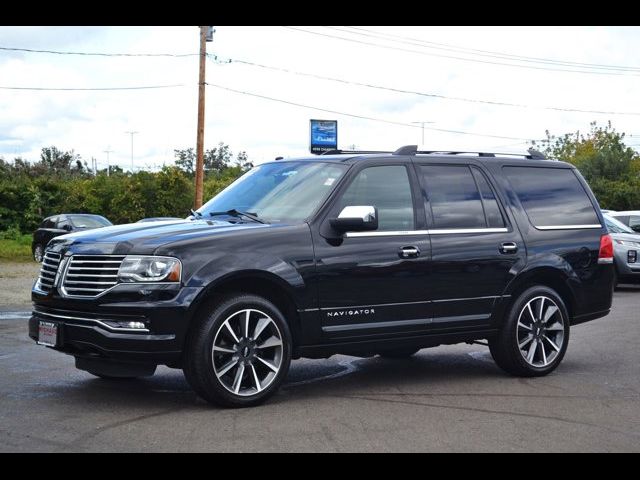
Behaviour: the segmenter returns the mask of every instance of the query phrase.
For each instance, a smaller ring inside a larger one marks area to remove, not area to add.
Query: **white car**
[[[631,210],[629,211],[618,211],[609,213],[610,216],[616,219],[629,227],[636,232],[640,232],[640,210]]]

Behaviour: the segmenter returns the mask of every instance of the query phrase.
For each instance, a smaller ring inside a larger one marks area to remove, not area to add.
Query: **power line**
[[[491,105],[557,111],[596,114],[619,115],[640,115],[640,112],[620,112],[559,107],[545,106],[534,106],[523,104],[459,97],[409,90],[354,81],[310,73],[296,71],[287,68],[277,67],[261,64],[244,60],[232,59],[228,61],[218,63],[236,63],[302,76],[341,83],[344,84],[382,90],[405,94],[409,94],[433,98],[473,103],[478,103]],[[214,54],[213,59],[218,60]]]
[[[0,50],[7,51],[14,51],[32,53],[42,53],[62,55],[96,56],[109,57],[172,57],[177,58],[197,56],[199,55],[198,53],[190,54],[159,53],[116,53],[94,52],[61,51],[55,50],[45,50],[10,47],[0,47]]]
[[[640,72],[640,67],[601,64],[578,62],[520,55],[506,53],[472,48],[436,42],[410,37],[395,35],[357,27],[349,26],[342,28],[331,27],[325,26],[324,28],[362,36],[387,40],[399,43],[421,46],[425,48],[429,48],[481,56],[526,62],[564,66],[610,70],[631,71]]]
[[[68,88],[46,87],[26,87],[4,86],[0,86],[0,89],[7,90],[17,90],[40,91],[107,91],[130,90],[159,89],[181,87],[186,86],[183,84],[175,84],[173,85],[165,85],[143,86],[121,87],[106,87],[84,88]]]
[[[255,93],[235,89],[225,86],[206,82],[206,85],[239,94],[245,95],[294,106],[329,113],[356,118],[384,123],[413,128],[421,128],[420,126],[407,123],[388,120],[361,115],[354,114],[313,106],[301,104],[290,101],[267,96]],[[495,138],[511,140],[520,140],[529,141],[530,139],[515,137],[477,133],[457,130],[445,129],[433,127],[424,127],[425,129],[447,133],[461,134],[491,138]]]
[[[485,64],[499,65],[513,67],[539,70],[548,71],[578,73],[600,75],[627,76],[638,76],[640,73],[620,72],[607,72],[552,68],[543,67],[531,65],[521,65],[517,64],[476,59],[435,53],[422,51],[395,46],[385,45],[377,43],[318,32],[303,29],[289,26],[282,26],[283,28],[329,38],[337,39],[353,43],[387,49],[397,51],[402,51],[427,56],[432,56]]]

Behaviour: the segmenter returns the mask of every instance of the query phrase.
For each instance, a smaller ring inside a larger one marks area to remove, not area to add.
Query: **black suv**
[[[37,230],[33,233],[32,248],[32,253],[36,262],[42,262],[44,254],[44,250],[51,239],[55,237],[76,231],[102,227],[112,225],[112,223],[103,216],[90,214],[61,214],[48,217],[44,219]]]
[[[613,248],[596,200],[578,171],[569,164],[546,160],[535,152],[524,156],[477,153],[417,151],[415,146],[406,146],[393,153],[340,153],[265,163],[254,168],[193,213],[191,220],[109,227],[53,239],[47,248],[41,275],[31,291],[35,307],[28,326],[31,338],[75,357],[77,367],[104,378],[152,375],[158,363],[183,369],[189,384],[205,400],[227,406],[254,406],[274,393],[285,379],[292,357],[324,358],[337,353],[360,356],[408,357],[422,348],[485,339],[497,364],[512,375],[542,376],[557,368],[567,349],[570,326],[608,315],[612,302]]]

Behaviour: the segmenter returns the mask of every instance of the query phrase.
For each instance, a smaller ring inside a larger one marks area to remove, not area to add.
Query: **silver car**
[[[640,283],[640,262],[639,258],[640,250],[640,235],[629,227],[608,214],[603,214],[605,222],[613,240],[614,252],[614,259],[616,278],[614,285],[618,283]]]
[[[614,218],[627,226],[637,233],[640,233],[640,210],[633,210],[629,211],[610,211],[609,216]]]

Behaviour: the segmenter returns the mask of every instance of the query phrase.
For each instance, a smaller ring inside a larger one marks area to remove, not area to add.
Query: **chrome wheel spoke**
[[[564,326],[559,322],[557,322],[550,326],[545,329],[547,331],[564,331]]]
[[[257,392],[259,392],[262,390],[261,383],[257,375],[257,374],[256,370],[253,364],[251,364],[251,368],[255,385]]]
[[[243,330],[243,337],[248,339],[249,335],[249,327],[250,315],[251,311],[250,310],[246,310],[243,325],[244,329]]]
[[[242,378],[244,374],[245,366],[241,363],[238,368],[235,376],[233,386],[232,385],[233,392],[237,394],[239,392],[242,382]]]
[[[546,366],[548,364],[547,359],[546,351],[545,350],[544,343],[541,339],[541,341],[539,341],[539,346],[542,354],[543,364],[544,365]]]
[[[269,348],[271,347],[282,346],[282,341],[278,338],[275,336],[273,336],[266,340],[262,343],[256,346],[256,348],[261,349]]]
[[[538,320],[543,318],[543,314],[545,299],[545,297],[542,297],[540,302],[540,306]]]
[[[278,371],[278,367],[274,365],[262,358],[258,356],[254,357],[270,369],[275,373],[279,372]]]
[[[227,330],[231,335],[233,339],[236,344],[240,342],[240,341],[236,334],[231,327],[229,323],[229,320],[228,320],[223,324],[225,325]]]
[[[529,331],[533,330],[532,329],[531,327],[524,324],[519,321],[518,322],[518,327],[524,328],[525,329]]]
[[[547,309],[547,310],[543,318],[543,322],[546,323],[550,320],[553,315],[559,310],[557,306],[553,305]]]
[[[527,356],[527,360],[529,363],[533,363],[533,361],[536,351],[538,343],[538,339],[534,340],[531,346],[528,351]]]
[[[556,352],[560,352],[560,348],[546,335],[543,336],[543,337],[551,346]]]
[[[520,343],[519,344],[519,348],[522,349],[532,341],[534,337],[532,334],[529,334],[525,339],[525,340]]]
[[[236,353],[236,350],[225,347],[217,346],[215,344],[213,348],[214,352],[230,353],[232,354]]]
[[[238,363],[237,359],[233,358],[233,359],[223,366],[220,370],[216,372],[216,374],[219,378],[223,376],[225,374]]]
[[[531,307],[531,303],[530,301],[527,305],[528,313],[529,311],[530,317],[532,322],[535,322],[536,318]]]
[[[260,318],[257,323],[252,335],[253,340],[256,340],[267,326],[268,326],[271,321],[271,319],[267,318]]]

